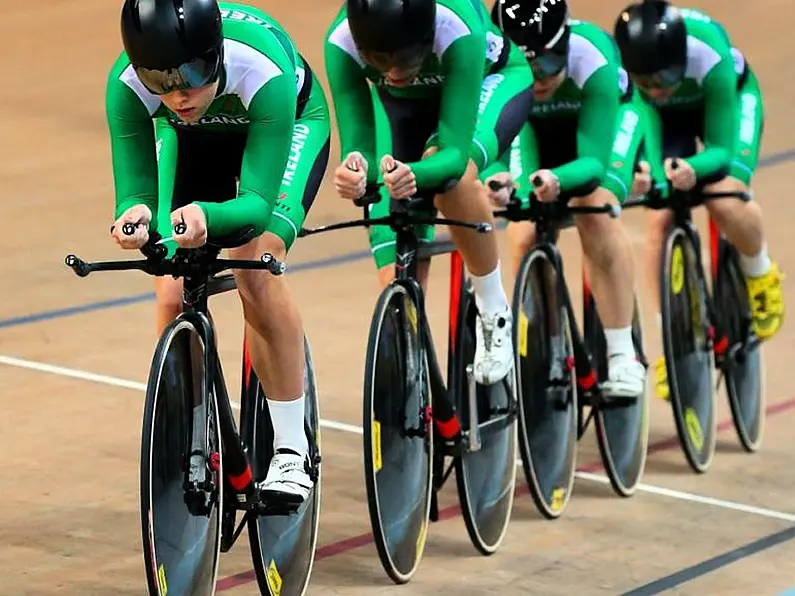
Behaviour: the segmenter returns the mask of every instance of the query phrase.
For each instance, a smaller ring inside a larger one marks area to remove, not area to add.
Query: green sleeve
[[[490,164],[490,165],[479,174],[479,179],[485,182],[487,179],[496,174],[510,171],[510,149],[507,150]]]
[[[468,160],[469,150],[475,131],[483,74],[482,70],[474,66],[482,63],[485,44],[485,34],[478,31],[461,37],[451,44],[442,57],[441,70],[445,80],[441,94],[441,101],[437,143],[440,150],[426,159],[410,164],[416,178],[418,189],[428,189],[438,187],[451,178],[460,179],[465,172]]]
[[[327,41],[325,47],[325,62],[329,85],[336,117],[341,147],[341,158],[344,159],[350,152],[357,151],[363,155],[368,165],[368,183],[376,182],[379,171],[378,158],[375,151],[375,120],[370,89],[363,70],[356,61],[339,47]]]
[[[208,235],[217,237],[231,234],[247,226],[253,225],[258,235],[264,232],[270,220],[291,148],[297,101],[296,81],[291,74],[284,73],[273,78],[255,93],[248,107],[249,124],[245,149],[243,154],[238,195],[235,199],[220,203],[197,202],[206,215]]]
[[[577,141],[577,159],[552,170],[559,179],[562,193],[564,192],[601,181],[605,175],[612,147],[620,99],[620,90],[616,83],[618,76],[616,66],[609,64],[594,72],[583,87],[583,99],[578,118]]]
[[[734,146],[739,117],[736,84],[736,76],[732,59],[728,56],[723,58],[704,79],[703,89],[704,93],[704,150],[686,160],[695,170],[697,179],[714,176],[723,170],[728,172],[732,155],[734,154]]]
[[[144,204],[149,207],[155,220],[158,203],[158,185],[154,130],[152,118],[146,107],[132,89],[119,80],[118,73],[114,70],[109,77],[106,89],[106,116],[110,139],[115,190],[115,218],[134,205]]]
[[[170,218],[177,163],[178,149],[178,141],[176,131],[169,123],[167,117],[160,117],[155,120],[156,147],[158,171],[158,183],[159,211],[156,215],[158,223],[157,229],[163,237],[172,236]]]
[[[650,165],[650,173],[653,185],[662,193],[663,198],[668,197],[669,186],[665,175],[663,154],[662,131],[662,124],[658,112],[642,99],[639,93],[636,93],[634,101],[644,124],[644,139],[642,147],[642,158]]]
[[[524,203],[528,203],[533,190],[529,176],[540,168],[540,158],[537,139],[534,129],[530,123],[525,123],[511,146],[510,168],[512,177],[517,187],[517,195]]]

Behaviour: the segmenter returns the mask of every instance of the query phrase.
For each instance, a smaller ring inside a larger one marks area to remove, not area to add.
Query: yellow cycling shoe
[[[746,278],[753,319],[753,330],[761,340],[767,340],[773,337],[778,331],[782,323],[785,311],[781,281],[785,278],[774,262],[767,274],[757,277],[750,277]]]
[[[660,399],[667,401],[669,400],[669,387],[667,377],[667,372],[665,358],[666,357],[662,356],[655,361],[655,390],[656,396]]]

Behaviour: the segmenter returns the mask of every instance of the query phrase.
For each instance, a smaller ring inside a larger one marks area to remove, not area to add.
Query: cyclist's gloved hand
[[[172,229],[174,229],[173,236],[176,242],[180,247],[187,248],[198,248],[204,245],[207,240],[207,227],[205,214],[199,206],[194,204],[189,204],[176,210],[171,213],[171,221]],[[184,233],[178,234],[178,230],[173,228],[179,223],[183,223],[185,227]]]
[[[697,181],[695,172],[691,165],[685,160],[676,158],[677,166],[675,169],[672,165],[673,159],[669,158],[664,161],[665,175],[671,181],[674,188],[681,191],[689,191],[694,187]]]
[[[640,161],[638,165],[639,171],[634,172],[633,181],[631,191],[631,196],[642,196],[646,194],[650,191],[652,186],[650,165],[644,161]]]
[[[367,162],[359,152],[350,152],[341,165],[337,167],[335,171],[334,182],[335,187],[340,197],[349,200],[354,200],[363,196],[366,189],[368,166]]]
[[[415,195],[417,191],[416,180],[414,173],[408,165],[395,159],[390,155],[384,155],[381,160],[381,167],[384,183],[388,189],[391,197],[395,199],[408,199]]]
[[[119,246],[124,249],[140,249],[149,239],[148,229],[152,219],[152,214],[150,209],[146,205],[140,204],[129,208],[116,220],[111,230],[111,235]],[[123,231],[123,227],[125,223],[131,223],[135,225],[135,234],[127,236]]]
[[[485,182],[487,195],[491,204],[496,207],[505,207],[511,199],[512,191],[515,187],[512,175],[508,172],[499,172],[489,177]],[[497,191],[492,190],[490,185],[493,181],[500,185],[500,189]]]
[[[560,184],[556,175],[547,169],[535,171],[529,178],[532,180],[539,176],[542,185],[534,186],[534,192],[538,200],[544,202],[549,202],[554,201],[558,198],[560,191]]]

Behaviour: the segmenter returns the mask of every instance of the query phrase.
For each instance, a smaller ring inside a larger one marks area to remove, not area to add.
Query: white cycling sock
[[[741,268],[747,277],[759,277],[768,273],[772,265],[765,245],[763,245],[761,250],[756,256],[750,256],[740,255]]]
[[[632,330],[631,325],[623,328],[605,329],[605,335],[607,347],[608,359],[617,356],[621,356],[634,359],[636,355],[632,338]]]
[[[497,266],[493,271],[483,276],[477,276],[470,274],[472,284],[476,299],[476,303],[480,313],[486,316],[492,316],[502,312],[510,308],[508,301],[502,282],[501,275],[500,262],[498,261]]]
[[[299,398],[289,401],[278,401],[267,399],[267,403],[274,431],[274,451],[282,448],[291,450],[302,456],[306,455],[308,451],[308,444],[304,427],[304,417],[305,397],[303,393]]]

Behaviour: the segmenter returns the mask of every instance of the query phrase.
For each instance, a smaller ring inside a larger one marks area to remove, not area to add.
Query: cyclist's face
[[[565,79],[567,72],[565,68],[553,76],[542,76],[540,77],[536,74],[534,79],[533,90],[534,97],[539,101],[548,101],[555,93]]]
[[[640,76],[632,76],[633,81],[644,93],[653,99],[659,101],[669,99],[677,90],[681,84],[681,82],[663,85],[656,81],[648,77]]]
[[[206,112],[215,97],[218,85],[218,80],[210,84],[196,88],[181,90],[175,90],[163,95],[159,96],[162,102],[184,122],[194,122],[200,119]]]

